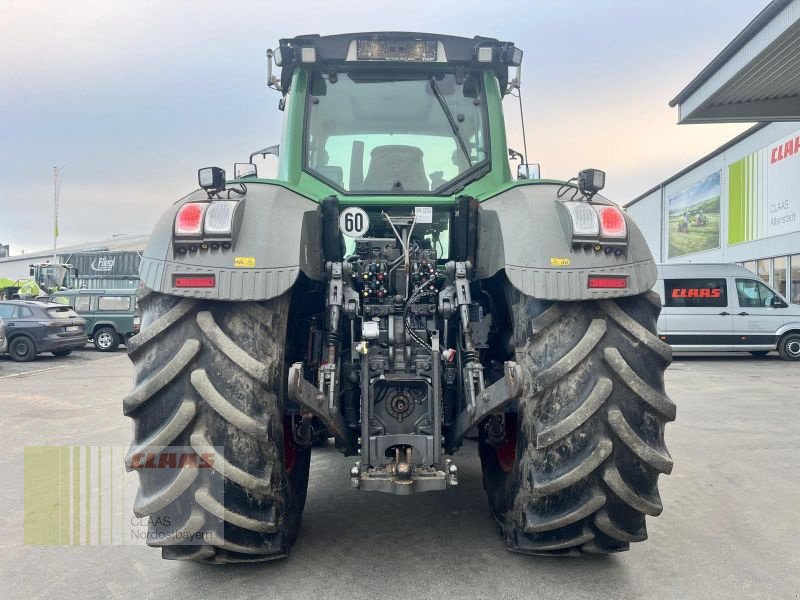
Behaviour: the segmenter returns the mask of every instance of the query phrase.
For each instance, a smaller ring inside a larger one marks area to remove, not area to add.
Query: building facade
[[[663,263],[690,262],[733,262],[741,264],[757,274],[792,302],[800,303],[800,121],[764,123],[757,125],[707,156],[628,203],[626,208],[642,230],[657,261]]]

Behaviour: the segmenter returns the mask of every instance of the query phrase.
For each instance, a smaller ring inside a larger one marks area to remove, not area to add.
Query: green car
[[[86,320],[86,334],[98,350],[104,352],[111,352],[117,349],[120,343],[126,343],[134,335],[139,332],[140,322],[137,307],[136,289],[74,289],[57,292],[51,296],[51,301],[71,306],[78,314]]]

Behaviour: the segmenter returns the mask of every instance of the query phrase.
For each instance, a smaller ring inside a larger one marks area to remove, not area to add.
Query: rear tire
[[[286,385],[284,351],[289,303],[288,294],[266,302],[205,302],[142,290],[139,301],[142,317],[142,332],[129,340],[128,350],[135,369],[135,388],[124,402],[124,413],[134,419],[134,441],[127,460],[137,452],[158,452],[166,446],[189,446],[199,455],[203,446],[223,447],[224,455],[209,469],[182,470],[165,485],[159,485],[146,469],[139,470],[140,490],[133,510],[139,517],[150,516],[150,530],[157,532],[165,514],[185,533],[203,537],[201,544],[169,543],[148,540],[148,544],[162,547],[163,558],[219,563],[265,561],[286,556],[298,532],[306,496],[311,450],[295,448],[291,432],[284,433],[283,409]]]
[[[93,342],[97,350],[104,352],[112,352],[116,350],[120,343],[120,339],[115,329],[111,327],[101,327],[93,333]]]
[[[800,360],[800,333],[791,332],[784,335],[779,342],[778,349],[780,355],[783,360],[792,361],[796,361]]]
[[[527,384],[516,414],[506,415],[506,445],[496,448],[487,443],[481,426],[480,453],[489,504],[510,550],[523,553],[553,555],[603,554],[627,550],[630,542],[647,539],[645,515],[657,516],[663,510],[657,488],[658,474],[671,472],[672,462],[664,444],[664,424],[675,419],[675,406],[664,393],[663,373],[671,361],[671,349],[654,334],[661,301],[655,293],[613,300],[561,303],[542,302],[515,291],[510,292],[517,362],[523,367]]]
[[[8,352],[12,359],[17,362],[29,362],[34,360],[36,356],[36,350],[34,342],[26,336],[22,335],[15,338],[9,343]]]

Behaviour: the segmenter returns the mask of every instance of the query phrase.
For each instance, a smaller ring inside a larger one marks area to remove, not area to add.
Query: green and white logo
[[[800,138],[799,131],[782,140],[759,150],[729,165],[728,243],[732,245],[800,231]]]

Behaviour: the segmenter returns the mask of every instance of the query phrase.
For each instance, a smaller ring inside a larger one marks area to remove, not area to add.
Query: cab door
[[[733,324],[730,305],[730,295],[728,287],[728,280],[724,277],[704,277],[700,278],[676,278],[664,280],[664,294],[665,314],[662,338],[674,347],[682,349],[719,349],[731,345]]]
[[[791,320],[789,305],[773,290],[760,279],[744,277],[735,279],[737,309],[733,311],[734,326],[734,332],[740,339],[741,345],[772,345],[777,343],[777,337],[776,332],[785,324]]]

